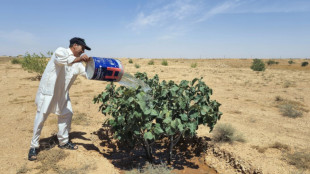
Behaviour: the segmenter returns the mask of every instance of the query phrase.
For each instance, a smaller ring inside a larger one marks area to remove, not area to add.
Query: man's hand
[[[88,62],[90,59],[90,57],[89,57],[85,54],[80,57],[81,61]]]

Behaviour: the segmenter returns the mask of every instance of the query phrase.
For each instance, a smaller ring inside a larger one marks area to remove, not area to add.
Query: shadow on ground
[[[100,151],[97,146],[89,146],[89,150],[96,150],[106,158],[110,160],[113,165],[117,168],[123,170],[130,170],[134,168],[141,168],[148,162],[145,153],[143,146],[138,146],[133,149],[115,142],[112,137],[109,126],[103,125],[104,126],[92,134],[96,135],[101,141],[99,148],[104,150]],[[199,165],[194,162],[193,157],[200,157],[207,148],[210,138],[206,137],[195,137],[190,139],[181,139],[178,144],[174,148],[173,154],[173,158],[171,162],[171,166],[175,169],[181,170],[187,168],[198,169]],[[154,146],[156,150],[156,153],[154,153],[154,163],[157,164],[163,163],[167,163],[168,159],[168,155],[167,150],[168,142],[162,143],[156,143]]]

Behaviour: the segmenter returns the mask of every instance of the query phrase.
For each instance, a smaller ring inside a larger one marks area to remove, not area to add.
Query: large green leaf
[[[145,132],[144,135],[144,139],[146,139],[150,140],[154,139],[154,135],[150,132]]]

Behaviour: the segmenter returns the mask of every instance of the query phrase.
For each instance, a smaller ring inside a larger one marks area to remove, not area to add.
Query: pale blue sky
[[[0,56],[4,55],[13,56],[26,53],[54,51],[58,46],[68,47],[70,38],[77,36],[84,38],[93,51],[86,52],[89,56],[108,57],[157,58],[278,58],[310,58],[310,0],[108,0],[52,0],[1,0],[0,21]]]

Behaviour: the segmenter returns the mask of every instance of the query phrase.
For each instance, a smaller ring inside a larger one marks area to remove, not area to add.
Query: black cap
[[[77,37],[75,37],[70,40],[70,45],[73,45],[74,43],[80,45],[84,46],[86,50],[91,50],[91,48],[87,46],[84,39]]]

